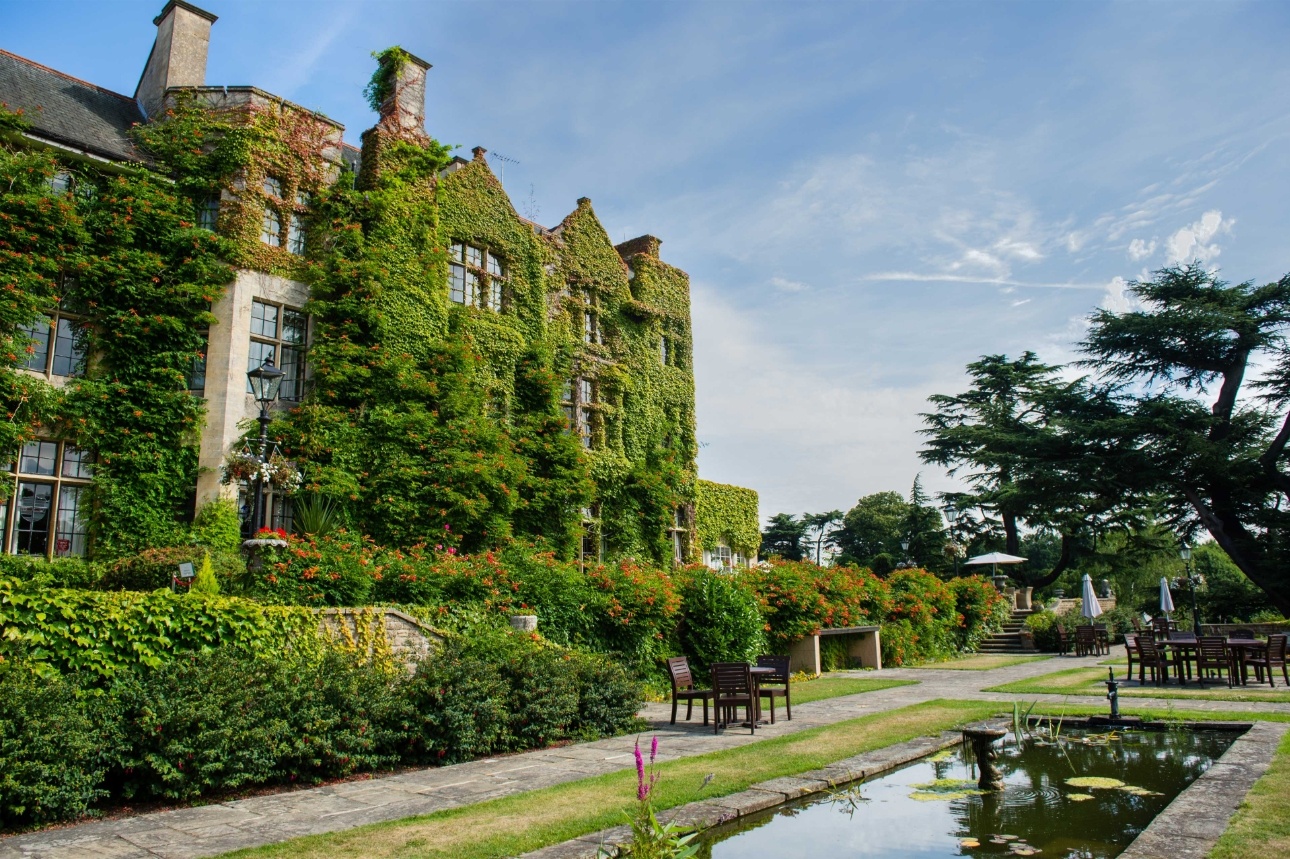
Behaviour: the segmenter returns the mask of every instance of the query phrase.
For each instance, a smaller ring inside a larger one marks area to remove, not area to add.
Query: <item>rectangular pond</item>
[[[1161,810],[1214,762],[1241,733],[1233,730],[1139,729],[1109,732],[1069,728],[1056,738],[1005,739],[997,763],[1006,784],[1002,793],[978,792],[972,750],[956,747],[870,780],[779,807],[707,833],[700,855],[712,859],[895,859],[1042,855],[1046,859],[1108,859],[1121,853]]]

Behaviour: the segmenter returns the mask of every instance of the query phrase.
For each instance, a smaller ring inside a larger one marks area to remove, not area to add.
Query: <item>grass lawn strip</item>
[[[1210,859],[1280,859],[1290,855],[1290,734],[1282,740],[1269,770],[1256,782],[1210,855]]]
[[[635,804],[635,771],[626,770],[428,815],[316,836],[225,854],[230,857],[425,857],[429,859],[495,859],[512,856],[624,823],[624,814]],[[988,717],[1000,711],[998,702],[939,700],[820,727],[732,749],[662,763],[662,779],[656,791],[656,808],[661,810],[734,793],[771,778],[795,775],[849,757]],[[714,775],[709,786],[702,786],[707,775]]]
[[[1203,687],[1191,686],[1184,688],[1166,686],[1120,687],[1120,697],[1144,697],[1164,699],[1217,700],[1221,701],[1290,703],[1290,689],[1252,686],[1230,688],[1221,685]],[[1106,672],[1098,668],[1075,668],[988,688],[982,691],[1020,694],[1105,695]]]
[[[793,682],[791,691],[793,704],[803,704],[823,699],[876,691],[907,685],[917,685],[917,681],[908,680],[841,677],[825,677],[803,682]]]
[[[1051,659],[1053,655],[1008,655],[978,654],[962,658],[940,662],[926,663],[910,667],[925,669],[960,670],[982,671],[1008,667],[1021,664]]]

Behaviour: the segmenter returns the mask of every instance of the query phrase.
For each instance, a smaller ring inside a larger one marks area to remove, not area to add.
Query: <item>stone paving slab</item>
[[[0,838],[0,859],[134,859],[159,856],[192,859],[285,840],[300,835],[338,831],[362,824],[404,818],[632,768],[635,737],[627,736],[316,788],[288,790],[281,793]],[[755,735],[735,728],[715,735],[711,726],[703,727],[700,718],[669,724],[670,703],[648,703],[641,713],[652,725],[645,735],[658,734],[666,760],[734,748],[818,726],[922,703],[935,699],[1011,701],[1020,696],[980,692],[982,688],[1071,668],[1095,666],[1099,657],[1060,657],[985,671],[906,669],[842,673],[846,676],[916,680],[919,684],[800,704],[794,708],[794,719],[759,727]],[[836,763],[817,779],[822,784],[869,774],[873,766],[888,766],[897,753],[881,749],[862,766],[855,759]],[[1175,708],[1261,712],[1290,712],[1290,704],[1172,701]],[[1172,702],[1141,698],[1123,700],[1125,706],[1165,708]],[[1063,700],[1098,701],[1094,696],[1024,696],[1026,700]],[[544,859],[566,859],[555,851]]]

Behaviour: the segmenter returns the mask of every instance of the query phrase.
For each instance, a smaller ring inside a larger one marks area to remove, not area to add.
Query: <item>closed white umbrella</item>
[[[1168,620],[1169,613],[1175,610],[1167,579],[1163,576],[1160,581],[1160,608]]]
[[[1086,573],[1083,577],[1082,586],[1082,616],[1089,618],[1093,618],[1101,615],[1103,612],[1100,602],[1095,594],[1093,584],[1090,575]]]

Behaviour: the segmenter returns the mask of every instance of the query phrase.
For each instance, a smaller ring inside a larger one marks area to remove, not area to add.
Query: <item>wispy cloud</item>
[[[1206,212],[1195,222],[1180,229],[1170,236],[1165,245],[1167,258],[1170,263],[1179,264],[1197,260],[1208,262],[1220,255],[1221,249],[1217,242],[1212,241],[1221,234],[1230,234],[1236,219],[1224,219],[1220,210],[1211,210]]]

